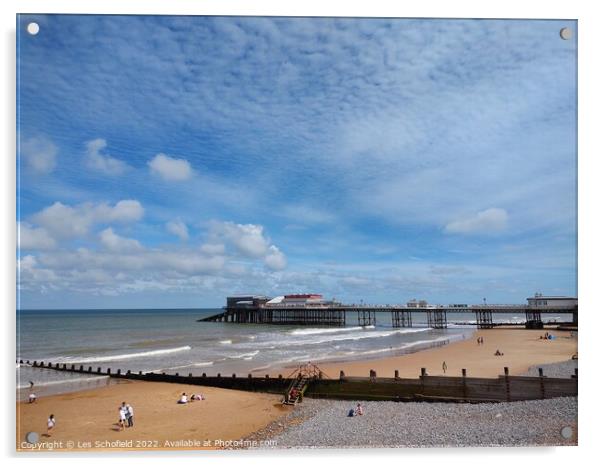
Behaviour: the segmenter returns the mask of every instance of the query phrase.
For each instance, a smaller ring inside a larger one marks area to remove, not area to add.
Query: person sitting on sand
[[[34,403],[35,402],[37,398],[35,394],[36,393],[30,393],[28,398],[28,402],[30,403]]]
[[[355,415],[363,415],[363,408],[361,404],[359,402],[355,410]]]
[[[355,410],[352,407],[348,412],[347,417],[354,417],[356,414]]]
[[[190,398],[191,401],[201,401],[205,399],[203,395],[201,394],[192,394]]]
[[[186,404],[188,403],[188,399],[186,393],[182,393],[180,400],[176,403],[181,404]]]
[[[503,356],[504,354],[499,351],[501,350],[497,349],[494,355],[499,356]]]
[[[51,435],[51,430],[55,427],[56,423],[56,421],[54,415],[55,414],[50,414],[50,415],[47,422],[47,437],[50,437]]]

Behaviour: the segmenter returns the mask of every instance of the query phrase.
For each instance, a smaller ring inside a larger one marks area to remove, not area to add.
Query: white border
[[[594,454],[600,421],[599,376],[592,373],[601,370],[597,354],[599,338],[593,320],[600,312],[594,294],[600,281],[597,266],[601,261],[599,243],[602,237],[599,226],[601,193],[599,187],[601,114],[600,84],[602,80],[600,65],[601,24],[593,2],[572,2],[560,1],[528,2],[523,0],[489,1],[456,0],[393,2],[381,0],[359,1],[297,0],[293,2],[258,0],[197,0],[97,0],[79,1],[5,0],[0,3],[3,40],[1,70],[3,102],[1,137],[3,143],[1,212],[4,223],[2,230],[3,246],[1,255],[4,343],[2,347],[5,372],[2,400],[7,408],[2,427],[3,453],[14,462],[14,397],[12,361],[14,357],[15,261],[15,31],[16,13],[189,14],[318,16],[466,17],[473,18],[548,18],[579,19],[579,295],[581,314],[579,448],[402,450],[379,451],[371,450],[347,452],[309,451],[267,453],[249,452],[222,455],[195,453],[127,455],[129,461],[159,464],[177,455],[177,462],[262,462],[266,465],[305,459],[365,463],[371,455],[381,456],[380,461],[413,461],[435,460],[440,464],[505,464],[521,457],[534,464],[578,463],[590,454]],[[82,460],[82,455],[18,455],[22,459],[50,464]],[[124,461],[121,454],[103,454],[85,458],[86,463],[105,465],[109,462]]]

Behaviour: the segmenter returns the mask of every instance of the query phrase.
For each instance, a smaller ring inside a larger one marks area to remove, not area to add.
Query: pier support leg
[[[427,323],[429,327],[436,329],[443,329],[447,328],[447,320],[446,311],[442,309],[435,309],[427,311]]]
[[[392,321],[392,327],[396,328],[403,327],[412,327],[412,319],[410,311],[399,310],[391,311]]]
[[[526,329],[543,329],[543,323],[541,319],[541,312],[537,310],[527,310],[526,313],[526,326],[525,324]]]
[[[375,311],[369,310],[358,310],[358,325],[361,326],[365,326],[374,325],[376,322]]]
[[[491,310],[481,309],[475,311],[477,326],[477,328],[482,329],[488,329],[493,328],[492,315]]]

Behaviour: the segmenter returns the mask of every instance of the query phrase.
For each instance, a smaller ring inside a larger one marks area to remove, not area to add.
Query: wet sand
[[[341,369],[349,376],[369,376],[370,370],[376,370],[377,376],[394,377],[394,370],[399,370],[400,377],[415,378],[420,375],[421,368],[426,368],[428,375],[445,375],[442,368],[444,360],[447,366],[446,375],[460,376],[462,368],[466,368],[468,376],[496,377],[504,372],[504,367],[508,367],[511,375],[519,375],[528,371],[529,367],[539,364],[553,363],[567,360],[577,353],[577,336],[571,336],[571,332],[547,330],[539,331],[511,328],[500,328],[476,331],[471,338],[440,347],[409,354],[373,360],[319,364],[320,369],[329,377],[338,378]],[[552,340],[542,340],[538,338],[547,331],[558,338]],[[477,337],[483,337],[485,344],[477,345]],[[493,355],[499,349],[503,356]]]

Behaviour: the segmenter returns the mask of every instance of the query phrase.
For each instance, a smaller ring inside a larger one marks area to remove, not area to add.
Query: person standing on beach
[[[47,437],[50,437],[52,429],[55,427],[56,421],[54,415],[55,414],[50,414],[50,415],[47,422]]]
[[[133,427],[134,423],[133,419],[134,413],[133,407],[128,403],[126,406],[126,415],[128,427]]]
[[[120,429],[118,429],[122,431],[125,430],[126,424],[126,413],[125,402],[123,402],[121,407],[120,405],[119,410],[119,423]]]
[[[447,365],[445,361],[443,361],[442,368],[445,375],[447,369]]]

